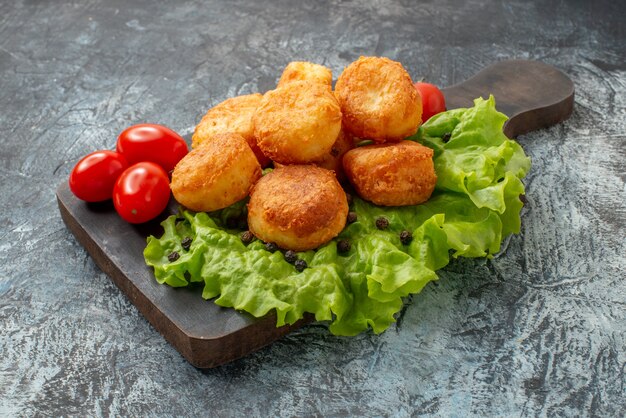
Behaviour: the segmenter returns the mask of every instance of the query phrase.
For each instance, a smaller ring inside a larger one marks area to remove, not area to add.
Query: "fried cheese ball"
[[[262,151],[275,162],[286,164],[304,164],[320,159],[330,151],[338,136],[342,122],[342,114],[338,103],[330,88],[326,85],[304,81],[293,81],[265,94],[253,117],[254,134]]]
[[[332,73],[330,69],[321,65],[308,62],[290,62],[286,67],[283,72],[278,83],[277,87],[280,87],[292,81],[309,81],[330,86],[332,85]]]
[[[340,104],[344,118],[344,123],[350,132],[357,137],[372,139],[377,142],[397,142],[415,133],[421,123],[422,107],[421,97],[414,86],[410,76],[400,63],[387,58],[377,57],[361,57],[343,70],[336,83],[335,94]]]
[[[195,129],[192,139],[192,147],[195,148],[210,138],[217,134],[227,133],[231,132],[239,134],[245,138],[253,152],[254,152],[262,167],[267,166],[270,161],[268,157],[264,155],[258,146],[257,141],[254,135],[252,120],[253,115],[260,103],[263,96],[258,93],[255,94],[239,96],[228,99],[209,109]]]
[[[343,169],[342,160],[344,154],[355,146],[355,142],[354,137],[342,128],[337,138],[330,151],[319,160],[313,162],[311,163],[319,167],[334,171],[337,178],[340,182],[347,180]],[[274,167],[284,167],[285,165],[275,162],[274,163]]]
[[[345,173],[359,195],[366,200],[378,205],[389,206],[399,206],[414,205],[422,203],[429,199],[434,189],[437,179],[434,168],[433,158],[433,150],[413,141],[405,140],[397,143],[368,145],[352,149],[344,155],[343,162]]]
[[[179,161],[172,174],[171,189],[176,200],[185,207],[195,211],[212,211],[224,208],[246,197],[254,184],[261,176],[261,166],[245,139],[241,135],[234,133],[216,135],[195,148]]]
[[[342,161],[344,154],[355,146],[355,141],[353,136],[343,128],[342,128],[337,138],[330,151],[319,160],[314,163],[317,166],[331,170],[335,172],[336,176],[339,181],[344,181],[346,178],[343,168]]]
[[[275,243],[282,248],[297,251],[303,251],[317,248],[329,241],[340,233],[345,225],[348,212],[348,205],[346,195],[331,171],[312,165],[292,165],[278,168],[262,177],[253,188],[248,206],[248,224],[251,232],[261,240]]]

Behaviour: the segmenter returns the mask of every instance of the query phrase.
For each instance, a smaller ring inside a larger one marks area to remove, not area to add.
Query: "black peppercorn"
[[[284,253],[284,257],[287,262],[291,264],[293,264],[298,260],[296,252],[292,251],[293,250],[289,250]]]
[[[451,133],[446,133],[442,136],[442,140],[445,144],[446,143],[450,140],[451,136]]]
[[[279,249],[276,243],[271,242],[267,242],[263,245],[265,245],[265,249],[270,252],[273,253],[277,251]]]
[[[345,239],[342,239],[337,242],[337,249],[338,253],[343,254],[348,253],[351,248],[351,242]]]
[[[409,245],[413,238],[411,232],[407,230],[403,230],[400,234],[400,240],[403,245]]]
[[[347,218],[347,223],[350,224],[356,222],[358,217],[357,216],[356,212],[352,212],[352,211],[348,213]]]
[[[183,249],[188,251],[190,248],[192,242],[192,238],[187,236],[188,237],[184,237],[181,242],[181,245]]]
[[[245,244],[248,244],[253,241],[254,237],[254,236],[250,231],[246,231],[242,233],[241,233],[240,237],[241,241]]]
[[[308,267],[306,261],[299,259],[295,261],[295,269],[299,272],[301,272]]]
[[[168,260],[171,262],[173,262],[179,259],[180,256],[178,252],[174,251],[168,255]]]
[[[389,225],[389,220],[388,222],[387,218],[381,216],[376,219],[376,226],[379,230],[383,230],[387,229]]]

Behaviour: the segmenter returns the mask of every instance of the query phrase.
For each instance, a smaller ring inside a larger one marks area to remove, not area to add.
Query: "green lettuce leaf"
[[[453,191],[467,195],[478,208],[486,207],[500,214],[506,211],[508,198],[512,188],[520,190],[520,179],[524,177],[530,168],[530,161],[518,143],[507,138],[501,130],[508,117],[495,110],[495,101],[492,95],[488,100],[476,99],[474,108],[464,109],[457,109],[434,116],[425,124],[412,139],[416,140],[436,150],[434,161],[436,172],[438,176],[437,189],[444,191]],[[442,139],[447,135],[449,139]]]
[[[378,207],[355,196],[351,208],[358,216],[357,221],[347,226],[337,238],[318,249],[297,254],[309,265],[303,272],[297,272],[280,251],[270,253],[258,239],[247,245],[242,244],[235,219],[245,219],[247,202],[240,202],[228,208],[208,214],[184,211],[163,221],[164,234],[159,238],[150,236],[144,252],[145,262],[154,268],[156,281],[175,287],[186,286],[194,282],[204,283],[203,296],[221,306],[234,308],[261,317],[274,309],[278,326],[295,323],[307,312],[314,314],[317,321],[330,321],[329,330],[336,335],[355,335],[367,329],[380,333],[393,324],[406,296],[420,292],[428,282],[437,279],[436,271],[447,265],[450,256],[489,257],[498,252],[503,238],[509,234],[519,232],[522,203],[519,196],[525,192],[521,179],[530,168],[530,162],[519,145],[501,133],[506,117],[496,111],[494,98],[476,100],[473,108],[452,110],[433,117],[411,139],[435,149],[434,161],[438,179],[434,194],[426,204],[407,207]],[[350,240],[351,248],[347,254],[337,254],[337,241],[341,239]],[[413,240],[405,246],[398,236],[403,230],[411,231]],[[376,219],[382,216],[390,222],[386,230],[376,229]],[[181,256],[171,263],[167,256],[175,250]],[[186,237],[193,239],[187,251],[181,245]]]

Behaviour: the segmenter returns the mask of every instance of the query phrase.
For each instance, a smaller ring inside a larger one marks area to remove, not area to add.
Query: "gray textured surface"
[[[35,2],[23,1],[0,3],[0,261],[0,416],[65,415],[264,415],[624,416],[626,412],[626,202],[626,43],[624,2],[544,1],[525,2],[441,1],[423,3],[378,1],[366,6],[350,1],[300,5],[289,2],[161,3],[134,1]],[[527,181],[528,208],[524,211],[522,234],[511,238],[505,254],[493,260],[461,260],[453,263],[408,306],[400,324],[381,335],[335,338],[322,326],[308,326],[253,355],[218,369],[202,372],[193,368],[155,332],[74,240],[59,217],[53,192],[81,156],[96,149],[113,147],[118,133],[130,124],[145,121],[162,123],[188,135],[206,109],[229,96],[271,89],[288,60],[305,59],[331,66],[335,74],[360,55],[383,55],[401,61],[413,75],[445,86],[461,81],[493,61],[510,58],[538,59],[560,67],[575,81],[577,92],[574,115],[564,124],[519,138],[534,164]]]

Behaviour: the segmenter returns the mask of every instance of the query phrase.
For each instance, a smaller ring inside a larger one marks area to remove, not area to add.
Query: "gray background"
[[[0,3],[0,416],[64,415],[246,415],[621,416],[625,415],[626,313],[626,134],[625,2],[576,1],[412,1],[240,2],[59,1],[21,1]],[[308,326],[246,358],[214,370],[200,371],[192,367],[148,324],[77,243],[61,221],[53,194],[79,158],[95,149],[112,148],[121,129],[138,122],[163,123],[187,136],[208,108],[230,96],[271,89],[288,61],[305,59],[330,66],[335,75],[360,55],[383,55],[402,62],[415,79],[423,78],[443,86],[460,82],[492,62],[510,58],[542,60],[565,71],[577,85],[574,115],[563,124],[518,138],[534,164],[528,178],[522,233],[509,239],[507,252],[494,260],[457,260],[440,273],[440,279],[410,301],[400,323],[379,336],[367,332],[354,338],[335,338],[321,325]]]

